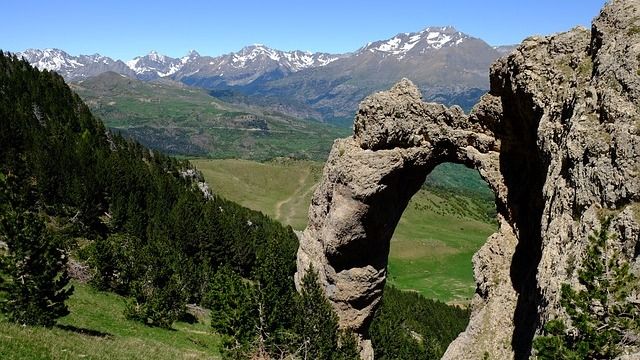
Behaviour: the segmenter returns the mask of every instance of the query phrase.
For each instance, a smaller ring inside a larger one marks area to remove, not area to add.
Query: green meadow
[[[220,337],[211,333],[207,317],[204,313],[196,323],[176,322],[171,330],[149,327],[139,322],[128,320],[124,318],[125,299],[115,294],[96,291],[87,285],[74,282],[75,292],[67,302],[71,314],[58,320],[58,324],[50,329],[41,327],[23,326],[0,320],[0,359],[140,359],[220,359]]]

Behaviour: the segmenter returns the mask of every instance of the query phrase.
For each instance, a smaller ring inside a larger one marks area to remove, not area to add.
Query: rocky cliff
[[[363,358],[373,358],[366,334],[371,317],[383,294],[390,238],[406,205],[432,169],[442,162],[458,162],[478,170],[496,194],[499,228],[472,259],[477,286],[469,327],[451,344],[445,355],[445,359],[476,359],[489,355],[491,359],[529,358],[532,340],[547,320],[562,311],[558,304],[560,284],[575,281],[576,274],[567,270],[569,263],[582,259],[589,235],[599,228],[604,214],[613,216],[611,230],[622,253],[639,269],[640,245],[640,3],[636,0],[615,0],[607,4],[589,30],[580,27],[557,35],[527,38],[513,53],[497,61],[490,69],[491,88],[468,116],[458,108],[422,102],[418,89],[406,79],[388,91],[374,94],[360,103],[352,137],[335,142],[309,210],[309,225],[301,235],[296,282],[311,265],[318,270],[327,295],[339,315],[341,326],[354,329],[362,336]]]

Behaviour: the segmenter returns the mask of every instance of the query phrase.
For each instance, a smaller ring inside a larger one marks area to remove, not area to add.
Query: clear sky
[[[73,55],[98,53],[115,58],[126,60],[153,50],[174,57],[183,56],[189,49],[195,49],[204,55],[218,55],[238,50],[248,44],[259,43],[281,50],[304,50],[337,53],[353,51],[370,41],[385,39],[401,32],[414,32],[431,25],[451,25],[470,35],[481,38],[492,45],[519,43],[525,37],[536,34],[547,34],[567,30],[576,25],[588,26],[606,0],[369,0],[344,0],[288,1],[198,0],[149,1],[135,0],[3,0],[0,4],[0,50],[21,51],[28,48],[60,48]]]

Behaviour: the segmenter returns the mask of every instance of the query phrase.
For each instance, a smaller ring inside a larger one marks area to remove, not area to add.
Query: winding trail
[[[293,193],[288,197],[276,203],[275,208],[275,218],[280,221],[288,225],[293,215],[290,209],[284,218],[282,209],[284,205],[301,196],[304,196],[309,190],[302,192],[309,177],[311,173],[311,168],[307,167],[303,175],[298,179],[298,185]]]

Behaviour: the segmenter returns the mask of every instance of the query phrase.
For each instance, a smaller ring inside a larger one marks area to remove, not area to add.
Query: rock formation
[[[469,326],[448,348],[445,359],[477,359],[487,354],[493,359],[526,359],[530,356],[532,339],[546,321],[563,310],[558,304],[560,284],[575,281],[576,275],[567,271],[569,261],[581,260],[590,233],[599,228],[604,214],[613,216],[611,229],[622,252],[639,268],[640,241],[640,3],[636,0],[615,0],[607,4],[589,30],[579,27],[565,33],[526,39],[513,53],[497,61],[490,70],[491,89],[467,116],[458,108],[422,102],[419,90],[405,79],[388,91],[372,95],[361,103],[355,119],[353,137],[335,141],[309,210],[309,225],[301,235],[296,283],[311,264],[318,272],[327,296],[338,313],[341,327],[353,329],[362,335],[363,358],[372,358],[371,345],[366,341],[368,325],[383,293],[390,238],[409,200],[435,166],[443,162],[459,162],[477,170],[495,192],[499,228],[472,259],[477,286]]]

